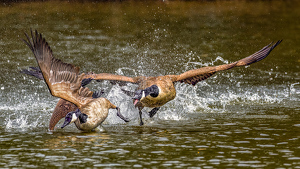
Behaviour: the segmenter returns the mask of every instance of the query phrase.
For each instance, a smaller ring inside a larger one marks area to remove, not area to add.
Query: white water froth
[[[202,87],[212,87],[207,82],[198,83],[196,87],[180,83],[176,84],[177,95],[175,99],[162,106],[156,115],[151,119],[146,112],[150,112],[151,108],[144,108],[143,113],[143,119],[146,123],[155,123],[156,120],[172,120],[177,121],[184,120],[188,120],[189,116],[186,114],[195,113],[222,113],[227,112],[238,113],[242,112],[253,111],[253,109],[246,109],[247,105],[264,107],[273,106],[283,106],[286,99],[300,101],[300,92],[299,88],[295,88],[296,83],[284,89],[274,91],[274,90],[263,86],[259,90],[255,91],[251,88],[237,92],[232,90],[200,92]],[[56,103],[56,101],[41,103],[40,101],[36,102],[33,98],[32,100],[21,103],[17,105],[6,105],[0,107],[1,112],[14,112],[13,115],[5,117],[5,129],[14,129],[16,128],[23,129],[33,128],[42,125],[48,126],[51,115]],[[138,110],[133,106],[131,97],[122,92],[119,86],[115,85],[108,91],[108,93],[106,97],[114,104],[120,107],[122,114],[131,120],[130,125],[139,125],[139,119]],[[110,109],[108,118],[104,122],[103,124],[125,124],[125,122],[116,115],[116,110]],[[132,85],[121,87],[134,92],[135,85]],[[234,105],[238,105],[238,111],[231,110],[230,107]]]
[[[237,113],[254,112],[256,107],[261,107],[261,109],[266,109],[274,107],[287,107],[291,106],[285,103],[291,100],[300,100],[299,96],[300,90],[294,87],[299,83],[285,86],[261,86],[259,85],[253,86],[237,82],[239,79],[230,81],[236,85],[226,84],[214,84],[214,82],[203,81],[199,83],[194,87],[186,84],[176,83],[175,85],[177,92],[176,98],[163,106],[154,117],[154,119],[167,120],[187,120],[188,116],[185,116],[190,113],[225,113],[223,112]],[[138,110],[133,105],[130,97],[124,94],[118,86],[114,86],[109,93],[108,98],[120,106],[126,116],[135,120],[138,124]],[[147,120],[149,117],[146,112],[150,112],[151,108],[144,108],[143,113],[143,118]],[[135,91],[135,85],[128,85],[124,87],[131,91]],[[111,115],[107,120],[108,123],[116,123],[115,119]],[[220,76],[227,78],[231,75],[225,74]],[[122,70],[118,69],[118,74],[123,74]],[[214,62],[218,60],[223,59],[219,58],[212,62]],[[237,107],[234,110],[233,107]]]
[[[37,119],[33,121],[29,121],[28,118],[30,116],[26,115],[22,115],[12,119],[10,116],[6,119],[5,118],[6,124],[6,129],[10,129],[19,128],[21,129],[34,128],[38,126],[39,120],[41,118],[37,118]]]
[[[40,95],[35,93],[29,93],[25,94],[17,92],[12,93],[7,95],[11,96],[8,103],[7,100],[0,100],[0,112],[1,112],[0,116],[5,120],[1,122],[2,127],[3,125],[7,129],[30,129],[45,125],[47,126],[51,116],[50,112],[52,112],[56,103],[58,99],[53,98],[53,100],[47,100],[47,98],[43,98],[44,95]]]
[[[291,96],[293,94],[297,94],[295,95],[300,94],[300,83],[299,82],[297,83],[291,84],[290,87],[290,92]]]

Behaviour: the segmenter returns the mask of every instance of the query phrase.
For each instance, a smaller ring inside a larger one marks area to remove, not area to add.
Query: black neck
[[[75,112],[76,115],[79,119],[81,124],[82,123],[86,123],[88,116],[87,115],[82,113],[78,108]]]

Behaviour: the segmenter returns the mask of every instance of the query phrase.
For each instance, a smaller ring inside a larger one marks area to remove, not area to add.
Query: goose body
[[[126,122],[130,121],[120,113],[120,109],[105,98],[100,98],[87,88],[82,86],[81,83],[85,75],[85,73],[79,74],[79,68],[67,63],[65,63],[60,60],[53,57],[52,50],[44,38],[36,30],[34,34],[31,30],[31,38],[25,33],[27,40],[23,40],[32,51],[37,61],[43,78],[47,85],[49,90],[52,95],[61,98],[56,107],[50,120],[49,129],[53,129],[57,122],[65,115],[65,121],[62,128],[74,121],[78,129],[86,131],[92,130],[99,126],[107,117],[109,109],[116,109],[119,117]]]
[[[158,87],[159,94],[155,97],[153,97],[150,95],[143,97],[139,100],[139,104],[136,106],[143,107],[149,107],[151,108],[163,106],[163,105],[172,100],[176,97],[176,90],[173,83],[172,79],[167,76],[160,76],[156,77],[138,77],[140,82],[138,87],[137,90],[143,90],[149,87],[154,85]],[[135,99],[134,102],[136,101]]]
[[[111,108],[116,109],[117,107],[110,103],[110,101],[105,98],[97,98],[92,101],[87,105],[83,107],[82,107],[80,111],[88,116],[87,120],[85,123],[81,123],[79,118],[75,122],[75,124],[78,129],[87,131],[88,130],[92,130],[99,126],[107,117],[109,112],[110,107]]]

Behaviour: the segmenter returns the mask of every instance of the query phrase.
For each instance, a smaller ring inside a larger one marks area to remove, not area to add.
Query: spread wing
[[[176,81],[183,82],[189,84],[195,85],[199,82],[208,78],[214,74],[219,71],[227,70],[236,67],[249,65],[251,64],[259,61],[267,57],[274,48],[281,43],[282,40],[278,40],[273,46],[272,43],[271,43],[255,53],[247,57],[235,62],[228,64],[221,65],[212,67],[205,67],[188,71],[179,75],[170,75],[173,81],[176,82]]]
[[[79,75],[79,68],[67,63],[65,63],[60,60],[53,57],[52,51],[50,47],[44,38],[36,30],[34,34],[31,30],[31,38],[25,33],[28,41],[24,40],[25,42],[32,51],[38,63],[39,67],[42,72],[42,75],[52,95],[64,99],[73,103],[79,108],[86,104],[92,100],[92,92],[87,88],[81,87],[81,82],[83,78],[84,74]]]

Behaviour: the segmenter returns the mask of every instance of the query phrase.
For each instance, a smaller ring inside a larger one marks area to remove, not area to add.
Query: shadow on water
[[[149,168],[187,168],[191,167],[212,168],[224,167],[229,168],[247,167],[256,168],[274,168],[278,167],[295,168],[300,166],[299,142],[300,80],[299,39],[300,13],[298,1],[277,1],[124,1],[120,2],[62,1],[4,3],[0,4],[1,31],[0,44],[0,131],[0,166],[4,168],[19,167],[77,167],[130,168],[134,167]],[[133,107],[131,98],[122,92],[121,88],[133,91],[137,85],[117,86],[104,81],[100,83],[93,82],[88,87],[94,90],[104,89],[106,97],[121,108],[122,113],[132,120],[127,124],[115,116],[115,111],[111,111],[106,121],[95,132],[87,133],[78,131],[73,124],[64,129],[60,129],[61,123],[57,124],[57,128],[53,133],[47,130],[50,117],[58,99],[51,96],[44,82],[19,73],[19,70],[32,66],[36,66],[36,62],[31,52],[20,39],[24,38],[23,31],[28,32],[30,28],[37,29],[49,42],[55,56],[64,61],[81,67],[82,72],[104,72],[130,76],[153,76],[169,74],[179,74],[191,69],[233,62],[255,52],[272,41],[284,40],[266,59],[245,68],[238,68],[220,73],[194,86],[176,83],[177,97],[161,108],[157,115],[151,118],[144,114],[145,126],[139,126],[138,111]]]

